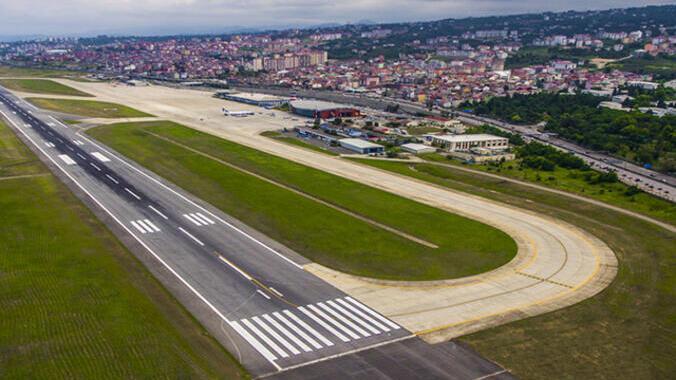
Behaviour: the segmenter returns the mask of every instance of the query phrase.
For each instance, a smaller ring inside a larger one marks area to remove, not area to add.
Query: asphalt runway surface
[[[428,345],[394,322],[303,269],[306,260],[225,214],[193,197],[80,133],[77,129],[62,122],[0,88],[0,113],[19,136],[72,188],[77,187],[76,194],[114,222],[111,228],[123,242],[132,239],[143,249],[137,255],[150,255],[151,260],[183,288],[183,294],[176,296],[191,310],[200,309],[196,316],[242,363],[255,376],[290,375],[303,377],[321,373],[326,378],[344,378],[340,369],[358,368],[355,378],[372,378],[370,374],[377,373],[383,378],[410,378],[402,365],[399,370],[391,366],[390,354],[400,362],[409,362],[422,378],[475,378],[505,371],[470,351],[465,352],[462,360],[449,367],[446,347]],[[221,330],[209,328],[220,324]]]

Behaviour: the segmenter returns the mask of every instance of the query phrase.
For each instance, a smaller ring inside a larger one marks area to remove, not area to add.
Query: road
[[[291,375],[304,377],[305,371],[316,374],[315,362],[325,366],[340,360],[343,368],[357,367],[369,373],[383,373],[382,378],[404,378],[389,363],[376,355],[369,359],[368,351],[395,352],[401,359],[415,364],[422,378],[470,378],[503,371],[499,367],[485,360],[470,350],[458,348],[464,361],[450,361],[443,353],[447,346],[428,346],[399,325],[304,269],[307,261],[284,247],[161,179],[80,133],[76,127],[67,125],[0,88],[0,113],[15,131],[81,199],[112,222],[111,229],[124,242],[133,239],[143,262],[160,268],[174,284],[166,284],[170,290],[180,286],[183,291],[175,295],[242,363],[255,376]],[[340,378],[339,372],[322,374],[326,378]],[[421,350],[432,354],[420,356]]]
[[[459,119],[471,125],[488,124],[513,133],[517,133],[543,143],[552,145],[574,154],[583,159],[594,168],[601,171],[613,170],[617,172],[619,179],[626,184],[636,186],[646,192],[671,201],[676,201],[676,178],[634,164],[603,153],[591,151],[571,142],[544,134],[536,130],[534,126],[525,126],[511,124],[490,118],[460,113]],[[398,104],[401,111],[412,114],[423,113],[441,115],[438,110],[430,111],[424,107],[414,103],[401,100],[329,91],[288,89],[265,87],[243,87],[237,88],[246,91],[256,91],[279,95],[296,94],[300,96],[308,97],[382,110],[391,105]]]

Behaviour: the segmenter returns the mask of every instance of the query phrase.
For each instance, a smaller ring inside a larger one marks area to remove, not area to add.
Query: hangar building
[[[327,119],[341,117],[353,117],[360,116],[360,112],[358,109],[339,104],[321,101],[307,100],[296,100],[290,102],[291,111],[297,114],[305,117]]]

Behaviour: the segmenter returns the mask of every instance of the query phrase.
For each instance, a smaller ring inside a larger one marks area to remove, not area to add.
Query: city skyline
[[[607,0],[592,3],[578,0],[564,2],[554,1],[544,4],[533,1],[514,2],[501,0],[464,1],[431,0],[403,1],[397,0],[385,3],[374,1],[345,1],[341,2],[296,0],[292,2],[272,0],[243,1],[239,0],[177,0],[170,2],[156,0],[146,1],[140,4],[129,1],[95,1],[71,0],[67,2],[49,2],[45,0],[9,1],[0,3],[0,12],[8,17],[0,27],[0,38],[8,39],[39,36],[91,36],[100,34],[137,35],[225,33],[255,30],[321,26],[335,24],[359,23],[365,21],[377,23],[423,21],[451,18],[573,10],[595,10],[635,6],[674,4],[674,1],[641,1]]]

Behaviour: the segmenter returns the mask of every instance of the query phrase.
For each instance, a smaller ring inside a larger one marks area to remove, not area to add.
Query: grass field
[[[15,67],[0,65],[0,77],[71,77],[79,77],[83,74],[77,72],[71,71],[51,69],[41,69],[25,68]]]
[[[620,182],[611,183],[591,184],[585,181],[581,171],[558,167],[553,171],[545,171],[528,168],[519,168],[518,162],[507,162],[498,167],[491,165],[465,165],[456,160],[450,160],[437,154],[423,155],[423,158],[449,165],[472,169],[499,175],[556,189],[587,197],[643,214],[676,225],[676,205],[670,202],[643,192],[627,196],[628,186]],[[428,173],[438,177],[443,177],[446,172],[453,169],[424,164],[419,165],[415,164],[416,170]]]
[[[242,378],[248,376],[223,348],[171,297],[142,265],[129,253],[77,198],[47,170],[25,146],[0,121],[0,208],[2,212],[0,237],[0,379],[44,379],[195,378]]]
[[[141,117],[151,117],[154,116],[126,106],[107,102],[88,100],[39,98],[27,98],[25,99],[40,108],[75,115],[97,118],[118,118]]]
[[[169,122],[150,122],[108,125],[87,130],[89,134],[165,178],[316,262],[345,272],[372,277],[403,280],[428,280],[459,277],[486,271],[508,262],[516,254],[516,246],[512,239],[497,229],[363,185],[270,155]],[[371,224],[328,206],[210,159],[162,138],[168,138],[216,158],[395,229],[435,244],[440,248],[431,248]]]
[[[91,95],[73,88],[48,79],[0,79],[0,85],[1,85],[11,90],[33,93],[44,94],[63,95],[76,96],[91,97]]]
[[[615,378],[647,379],[670,378],[676,371],[676,318],[676,280],[674,247],[676,243],[676,235],[647,222],[597,206],[568,199],[545,191],[466,172],[448,170],[442,174],[410,171],[406,163],[362,160],[363,163],[431,182],[454,189],[499,201],[561,219],[587,230],[605,241],[618,256],[620,267],[616,280],[600,294],[579,304],[558,311],[487,330],[461,338],[487,357],[510,369],[518,377],[526,379],[545,379],[554,377],[562,379]]]
[[[299,139],[287,136],[275,131],[268,131],[261,133],[261,135],[292,145],[298,146],[304,148],[334,156],[338,156],[338,154],[334,152],[316,145],[299,140]]]

